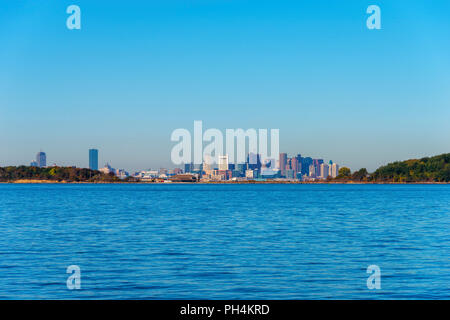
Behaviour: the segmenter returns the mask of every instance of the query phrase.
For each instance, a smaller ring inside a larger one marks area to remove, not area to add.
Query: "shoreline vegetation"
[[[77,184],[100,184],[123,183],[156,184],[161,184],[169,182],[173,183],[196,184],[450,184],[450,153],[436,156],[390,163],[377,169],[374,173],[370,173],[364,168],[352,173],[349,168],[344,167],[340,169],[337,177],[323,180],[309,181],[281,180],[270,180],[260,181],[256,180],[240,181],[208,181],[190,182],[176,181],[177,179],[163,181],[159,178],[152,181],[141,181],[133,177],[128,177],[124,179],[120,179],[113,174],[105,174],[99,171],[82,168],[66,167],[50,167],[44,168],[21,166],[0,167],[0,183],[31,184],[48,184],[57,183],[66,184],[70,183]]]

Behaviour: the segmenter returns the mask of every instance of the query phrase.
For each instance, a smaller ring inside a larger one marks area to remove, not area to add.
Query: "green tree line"
[[[0,182],[9,182],[19,180],[46,180],[58,182],[64,181],[71,182],[120,182],[125,181],[125,182],[133,180],[133,178],[122,180],[115,176],[113,173],[105,174],[99,171],[82,168],[66,167],[50,167],[44,168],[25,166],[14,167],[13,165],[8,167],[0,167]]]
[[[359,170],[352,173],[349,168],[344,167],[339,169],[338,176],[334,179],[339,180],[377,182],[450,182],[450,153],[431,157],[427,157],[420,159],[413,159],[404,161],[400,161],[388,164],[379,168],[374,172],[369,174],[365,168]]]

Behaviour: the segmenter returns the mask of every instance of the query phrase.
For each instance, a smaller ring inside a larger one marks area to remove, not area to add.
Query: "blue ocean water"
[[[167,185],[0,185],[0,299],[450,299],[450,185]],[[81,290],[68,290],[66,267],[77,264],[81,270]],[[368,265],[378,265],[381,270],[381,290],[369,290],[366,283],[369,276],[366,272]]]

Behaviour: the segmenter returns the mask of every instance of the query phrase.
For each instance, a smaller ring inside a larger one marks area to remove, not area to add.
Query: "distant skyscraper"
[[[218,160],[219,162],[219,170],[228,170],[228,165],[229,167],[228,160],[228,155],[224,155],[226,156],[219,156]]]
[[[295,157],[291,159],[291,164],[292,170],[293,170],[295,175],[299,172],[300,172],[301,165],[298,160],[298,157]]]
[[[253,170],[258,169],[256,170],[260,170],[262,165],[261,163],[261,159],[260,154],[257,154],[250,152],[247,157],[247,168]]]
[[[246,174],[245,173],[245,171],[247,167],[247,165],[243,163],[239,163],[235,165],[237,166],[236,167],[235,170],[239,172],[242,175]]]
[[[96,149],[90,149],[89,152],[89,168],[92,170],[98,170],[98,150]]]
[[[184,165],[184,171],[185,173],[189,173],[193,172],[194,168],[194,167],[193,163],[188,163]]]
[[[206,174],[210,174],[213,169],[213,161],[212,157],[209,154],[205,154],[204,156],[202,169]]]
[[[46,167],[46,154],[43,152],[39,152],[36,157],[37,166],[41,168],[44,167]]]
[[[309,175],[309,169],[313,161],[313,159],[309,157],[305,157],[307,158],[302,158],[301,173],[304,175]]]
[[[315,169],[315,174],[317,177],[320,176],[320,172],[321,164],[324,163],[323,159],[313,159],[313,163],[312,164],[314,165]]]
[[[339,170],[339,165],[335,163],[333,163],[333,165],[331,167],[331,174],[332,178],[336,178],[338,174]]]
[[[316,176],[316,168],[312,163],[309,167],[309,176],[313,178],[317,177]]]
[[[32,161],[30,164],[31,167],[37,167],[38,165],[36,161]]]
[[[329,165],[328,165],[324,163],[322,163],[320,167],[320,177],[323,179],[327,179],[329,174]]]
[[[286,170],[287,158],[287,154],[285,153],[280,153],[279,156],[279,163],[280,173],[282,177],[285,177],[286,175]]]
[[[303,159],[301,155],[302,154],[296,154],[298,155],[294,158],[296,158],[297,170],[296,176],[297,174],[297,173],[301,173],[303,171],[302,166],[303,168]]]
[[[291,170],[292,168],[292,163],[291,159],[292,160],[291,158],[287,158],[286,163],[285,170],[288,171],[286,170]]]

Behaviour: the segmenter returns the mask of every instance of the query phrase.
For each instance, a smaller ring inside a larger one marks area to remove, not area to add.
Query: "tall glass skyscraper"
[[[89,169],[94,170],[98,170],[98,150],[96,149],[90,149],[89,152]]]
[[[36,157],[36,160],[37,166],[41,168],[46,167],[46,156],[45,152],[39,152]]]
[[[279,156],[279,165],[280,173],[282,177],[285,177],[286,173],[287,158],[287,154],[285,153],[280,153]]]
[[[311,164],[312,166],[313,160],[311,157],[305,157],[307,158],[302,158],[302,162],[301,171],[302,175],[307,174],[305,175],[309,175],[309,169]]]

